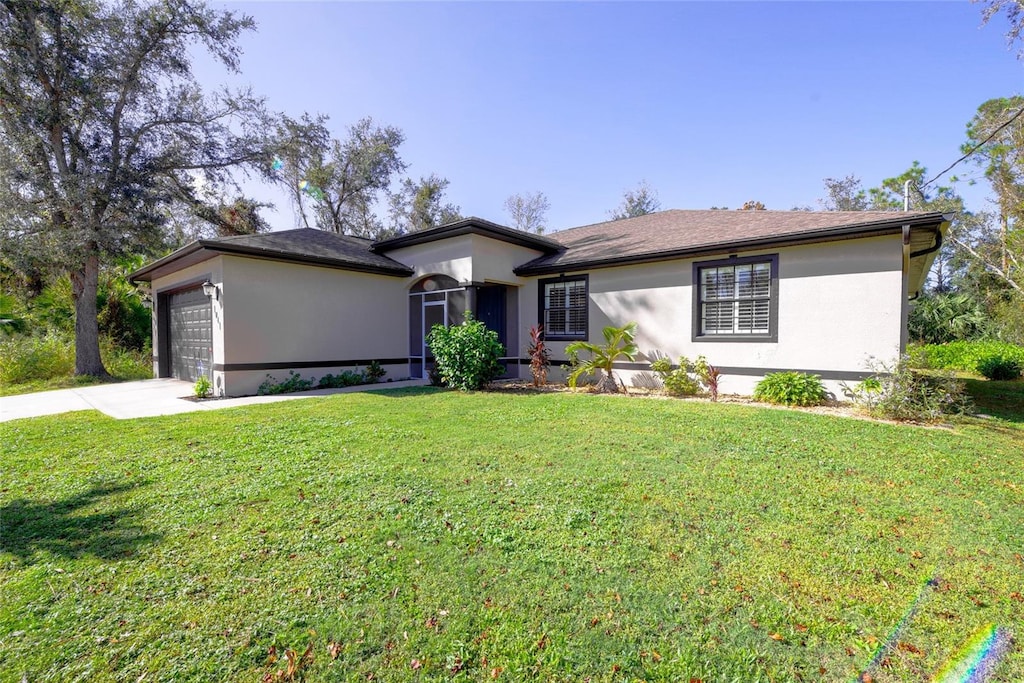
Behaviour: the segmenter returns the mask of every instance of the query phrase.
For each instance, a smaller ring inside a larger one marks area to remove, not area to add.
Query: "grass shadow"
[[[106,560],[123,559],[132,555],[140,547],[158,542],[162,538],[162,534],[148,533],[138,520],[141,510],[137,507],[107,507],[105,499],[135,489],[139,483],[97,484],[85,491],[63,500],[44,502],[21,499],[13,500],[0,508],[0,552],[15,555],[23,564],[34,564],[43,553],[71,559],[91,556]],[[100,508],[95,511],[83,513],[85,508]]]
[[[1024,380],[1008,381],[998,381],[961,377],[972,400],[978,411],[1013,423],[1024,423]]]

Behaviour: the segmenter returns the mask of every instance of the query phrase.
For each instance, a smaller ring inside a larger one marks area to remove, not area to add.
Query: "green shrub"
[[[22,333],[26,332],[29,326],[24,305],[15,296],[0,293],[0,333],[10,335]]]
[[[914,303],[907,322],[909,336],[912,340],[933,344],[938,344],[955,341],[977,339],[986,334],[990,326],[990,321],[981,302],[964,293],[942,293],[923,296]]]
[[[378,360],[372,360],[364,370],[362,374],[365,380],[365,383],[377,383],[388,373],[383,368]]]
[[[280,382],[275,378],[268,374],[257,390],[257,395],[274,395],[308,390],[312,388],[316,382],[316,378],[304,379],[298,374],[293,371],[289,371],[289,377]]]
[[[141,350],[126,349],[118,346],[109,338],[101,338],[101,355],[105,367],[110,374],[118,379],[131,380],[151,379],[153,375],[153,365],[152,352],[147,342]]]
[[[363,372],[345,370],[336,375],[329,373],[323,376],[319,381],[314,377],[306,379],[294,371],[289,371],[289,377],[280,382],[274,377],[268,374],[257,390],[258,395],[272,395],[310,390],[314,388],[323,389],[348,387],[374,383],[387,373],[377,361],[373,361]]]
[[[689,374],[695,368],[685,356],[678,359],[678,366],[674,368],[669,358],[661,357],[651,363],[651,370],[661,378],[666,393],[675,396],[694,396],[701,390],[698,381]]]
[[[1001,340],[1019,345],[1024,345],[1024,293],[1012,293],[1006,293],[1008,298],[992,305],[991,314],[994,321],[993,325],[996,335]]]
[[[978,361],[977,367],[977,371],[986,378],[992,380],[1002,380],[1002,381],[1018,379],[1022,373],[1022,363],[1014,358],[998,354],[994,354],[984,357]]]
[[[73,376],[75,363],[74,339],[72,335],[55,330],[51,330],[43,334],[23,334],[0,338],[0,384],[11,385],[50,380]],[[152,354],[147,345],[142,351],[125,350],[117,346],[108,338],[102,337],[100,341],[101,356],[107,370],[113,377],[125,380],[146,379],[152,377]]]
[[[101,272],[97,293],[97,320],[101,335],[110,339],[119,347],[140,351],[151,345],[152,323],[152,311],[144,305],[142,297],[138,289],[127,281],[127,272],[134,268],[127,267]],[[71,283],[68,277],[60,277],[44,288],[40,295],[30,302],[30,323],[38,328],[53,329],[68,333],[74,332],[75,306]],[[142,265],[140,260],[134,265]]]
[[[467,311],[464,323],[448,327],[436,324],[428,334],[427,343],[435,358],[435,369],[445,385],[466,391],[479,389],[489,382],[502,374],[504,370],[499,361],[505,350],[498,338],[497,332],[488,329],[484,323],[473,318],[472,314]]]
[[[818,405],[826,401],[827,395],[819,376],[790,371],[767,374],[756,386],[753,396],[754,400],[776,404],[804,406]]]
[[[338,375],[326,374],[317,384],[317,388],[341,388],[359,385],[367,383],[366,377],[361,373],[350,371],[343,371]]]
[[[936,421],[945,415],[963,413],[971,408],[963,383],[947,371],[924,373],[912,370],[905,356],[893,367],[878,363],[872,369],[877,373],[852,388],[843,383],[844,394],[876,417],[903,421],[924,422]]]
[[[205,375],[201,375],[196,381],[194,385],[194,393],[197,398],[205,398],[209,396],[212,390],[212,385],[209,378]]]
[[[911,347],[910,354],[910,366],[915,367],[955,370],[965,372],[976,372],[980,361],[989,356],[1003,356],[1024,365],[1024,347],[1000,341],[990,340],[981,341],[965,341],[951,342],[946,344]]]
[[[0,339],[0,382],[7,385],[25,383],[38,380],[47,380],[58,377],[71,376],[74,372],[75,357],[73,339],[66,334],[54,331],[41,335],[16,335]]]
[[[716,367],[707,363],[706,358],[702,355],[697,358],[694,367],[694,371],[700,383],[705,387],[712,402],[717,402],[719,391],[719,386],[722,374]]]

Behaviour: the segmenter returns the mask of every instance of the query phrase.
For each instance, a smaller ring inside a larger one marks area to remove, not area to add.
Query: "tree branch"
[[[948,239],[965,250],[975,258],[986,269],[997,276],[1019,292],[1024,291],[1019,284],[1012,279],[1009,275],[999,268],[991,264],[987,261],[976,251],[971,247],[962,241],[954,237],[950,236]]]

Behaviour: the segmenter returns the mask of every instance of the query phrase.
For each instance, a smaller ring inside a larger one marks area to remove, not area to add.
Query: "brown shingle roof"
[[[150,281],[154,278],[220,254],[230,254],[317,265],[396,276],[412,275],[412,269],[388,257],[370,252],[371,241],[357,237],[337,234],[316,229],[303,228],[291,230],[196,241],[154,262],[131,274],[130,278],[135,281]]]
[[[547,236],[566,247],[561,253],[540,257],[516,269],[519,275],[550,273],[569,269],[658,260],[695,254],[730,251],[735,248],[750,248],[806,241],[878,234],[899,230],[902,225],[938,225],[945,220],[942,213],[868,211],[862,212],[749,211],[723,210],[668,210],[634,218],[606,222],[560,231]]]
[[[236,236],[216,240],[221,248],[240,247],[262,252],[304,256],[321,259],[400,271],[409,271],[408,267],[390,258],[373,253],[370,248],[373,241],[363,238],[308,228],[284,231]]]

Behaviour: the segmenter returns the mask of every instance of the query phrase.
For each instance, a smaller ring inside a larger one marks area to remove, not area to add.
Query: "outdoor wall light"
[[[206,296],[212,299],[219,299],[219,290],[217,286],[208,280],[205,280],[201,286],[203,291]]]

